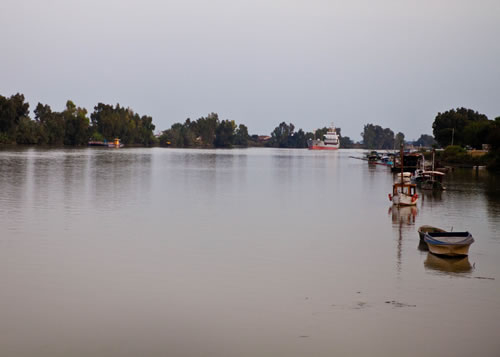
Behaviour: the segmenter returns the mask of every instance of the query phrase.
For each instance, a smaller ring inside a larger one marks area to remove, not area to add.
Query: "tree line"
[[[115,106],[99,103],[94,107],[94,112],[89,115],[85,108],[77,107],[71,100],[67,101],[65,109],[61,112],[53,111],[49,105],[39,103],[34,110],[34,120],[29,115],[29,103],[25,102],[24,95],[18,93],[8,98],[0,95],[0,144],[10,144],[65,145],[79,146],[86,145],[89,140],[110,141],[117,137],[126,145],[138,145],[151,146],[155,144],[154,132],[155,127],[150,116],[141,116],[129,108],[120,107],[119,103]]]
[[[188,147],[221,148],[256,146],[263,146],[283,148],[306,148],[308,141],[314,138],[322,139],[329,128],[326,127],[310,132],[295,128],[294,124],[282,122],[264,139],[256,135],[249,135],[247,127],[243,124],[237,125],[234,120],[221,120],[216,112],[193,121],[189,118],[183,123],[176,123],[161,133],[157,139],[154,134],[155,127],[151,116],[137,114],[132,109],[120,106],[98,103],[90,115],[85,108],[78,107],[71,100],[67,101],[65,109],[59,112],[53,111],[49,105],[38,103],[34,111],[34,119],[29,116],[29,103],[26,102],[23,94],[18,93],[8,98],[0,95],[0,144],[72,145],[77,146],[87,145],[89,140],[104,141],[119,138],[126,145],[152,146],[157,145],[184,148]],[[490,151],[487,157],[489,166],[500,169],[500,117],[491,120],[485,115],[471,109],[457,108],[436,115],[432,126],[433,135],[422,134],[413,144],[417,146],[430,147],[442,147],[457,146],[449,152],[462,153],[463,147],[481,149],[485,143]],[[362,142],[354,143],[349,137],[341,135],[341,129],[337,128],[341,148],[360,147],[368,149],[393,149],[405,142],[405,135],[399,131],[396,135],[390,128],[385,128],[370,123],[365,125],[362,134]]]
[[[250,138],[247,127],[243,124],[237,126],[234,120],[220,120],[217,113],[211,113],[205,117],[202,117],[194,121],[189,118],[183,123],[176,123],[172,125],[170,129],[163,131],[159,138],[159,144],[162,146],[168,146],[181,148],[196,147],[210,148],[214,147],[221,148],[229,148],[235,145],[240,146],[247,146]]]
[[[485,144],[489,150],[484,160],[490,169],[500,170],[500,117],[491,120],[485,115],[473,110],[461,107],[463,108],[452,109],[442,113],[438,113],[432,125],[434,136],[439,146],[446,148],[448,152],[453,153],[455,157],[465,156],[464,148],[482,149]]]

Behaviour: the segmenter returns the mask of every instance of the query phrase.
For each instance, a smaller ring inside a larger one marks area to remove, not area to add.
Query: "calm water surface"
[[[456,171],[445,178],[449,190],[437,195],[423,193],[417,208],[393,209],[388,199],[393,179],[387,168],[348,158],[361,152],[342,150],[334,153],[270,149],[214,150],[157,149],[13,149],[0,151],[0,353],[1,357],[117,356],[423,356],[500,356],[500,179],[482,171]],[[418,226],[425,224],[470,231],[476,240],[467,259],[447,260],[433,256],[419,247]]]

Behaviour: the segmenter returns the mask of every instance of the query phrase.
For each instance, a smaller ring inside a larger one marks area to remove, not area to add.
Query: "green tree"
[[[288,124],[282,121],[279,126],[275,128],[271,134],[271,138],[270,143],[271,145],[276,147],[285,148],[289,147],[289,138],[293,135],[295,127],[292,123]]]
[[[422,134],[419,138],[415,143],[416,146],[426,147],[428,148],[433,147],[436,143],[433,136],[425,134]]]
[[[452,109],[443,113],[438,113],[433,123],[433,133],[436,140],[443,148],[449,145],[453,142],[453,144],[463,146],[472,144],[471,139],[472,132],[480,128],[470,128],[467,135],[466,127],[472,123],[487,122],[488,120],[487,116],[471,109],[461,108]]]
[[[396,135],[394,145],[395,147],[399,147],[403,144],[404,146],[404,140],[405,136],[402,132],[398,132]]]
[[[154,131],[155,127],[150,116],[141,116],[129,108],[122,107],[118,104],[114,107],[103,103],[99,103],[94,107],[94,111],[91,115],[92,128],[91,132],[98,132],[109,141],[119,137],[124,144],[133,144],[150,146],[155,143]]]
[[[490,150],[488,154],[489,162],[488,167],[493,170],[500,171],[500,117],[496,117],[494,121],[492,121],[487,141],[490,147]]]
[[[217,113],[211,113],[205,117],[200,118],[189,127],[194,133],[199,140],[201,140],[201,145],[207,147],[213,147],[217,128],[219,124],[219,119]]]
[[[363,138],[364,147],[368,149],[393,149],[395,143],[394,134],[392,130],[388,128],[383,128],[378,125],[366,124],[364,127],[364,131],[360,134]]]
[[[40,127],[38,123],[34,121],[27,117],[21,117],[18,124],[16,132],[16,144],[38,144],[40,137]]]
[[[234,142],[236,125],[234,121],[227,120],[223,120],[217,127],[215,135],[215,142],[214,140],[215,147],[227,147],[225,148],[232,147]]]
[[[248,142],[249,138],[248,129],[244,124],[240,124],[237,129],[235,135],[235,139],[234,141],[235,145],[244,146],[244,147],[248,146]]]
[[[350,137],[346,136],[340,136],[339,141],[340,139],[340,148],[352,148],[354,144]]]
[[[9,98],[4,97],[0,95],[0,137],[3,137],[2,141],[11,142],[15,142],[16,130],[18,125],[22,118],[29,118],[29,103],[25,102],[24,94],[17,93]]]
[[[65,135],[65,122],[64,118],[62,114],[57,112],[52,112],[52,111],[49,105],[44,105],[39,102],[34,111],[35,115],[35,120],[39,123],[40,127],[40,134],[39,143],[43,144],[56,145],[62,145],[64,141]]]
[[[66,104],[66,109],[62,113],[65,125],[64,144],[77,146],[86,145],[89,140],[90,135],[89,126],[90,122],[87,116],[87,110],[83,108],[78,107],[69,99]]]

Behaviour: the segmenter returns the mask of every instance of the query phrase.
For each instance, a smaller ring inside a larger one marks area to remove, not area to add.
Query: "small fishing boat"
[[[467,256],[470,246],[475,240],[469,232],[441,232],[424,232],[424,240],[427,244],[431,253],[439,255],[450,256]]]
[[[419,226],[418,232],[420,239],[423,240],[424,238],[425,233],[429,233],[427,232],[433,233],[442,232],[446,232],[446,231],[440,228],[434,227],[429,225]]]
[[[445,175],[444,173],[435,170],[435,152],[433,149],[432,164],[432,171],[423,171],[421,174],[422,179],[421,182],[421,188],[424,190],[433,190],[442,191],[446,189],[442,182]]]
[[[111,148],[120,148],[124,147],[124,146],[123,142],[122,144],[119,138],[115,138],[112,142],[108,142],[108,147]]]
[[[393,185],[392,195],[390,192],[388,195],[390,201],[392,201],[393,205],[400,206],[411,206],[416,205],[419,197],[416,191],[416,184],[410,183],[410,178],[404,171],[403,166],[400,167],[401,171],[397,177]],[[401,144],[400,155],[402,163],[403,161],[403,147]]]
[[[377,151],[372,151],[366,155],[367,158],[369,162],[377,162],[381,158]]]
[[[442,191],[446,189],[447,188],[443,185],[442,180],[445,175],[444,173],[437,171],[424,171],[423,174],[423,180],[421,184],[421,188],[424,190],[438,190]]]

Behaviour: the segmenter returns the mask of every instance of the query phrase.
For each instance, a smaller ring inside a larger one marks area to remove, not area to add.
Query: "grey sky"
[[[99,102],[129,106],[139,113],[151,115],[158,130],[168,129],[171,124],[217,111],[222,119],[232,119],[249,127],[250,133],[268,134],[283,120],[309,131],[333,122],[346,134],[357,141],[365,123],[378,124],[404,133],[408,139],[416,139],[420,134],[433,132],[431,126],[436,113],[460,106],[469,107],[493,118],[500,115],[500,0],[475,0],[384,0],[378,1],[262,0],[240,1],[236,0],[130,1],[90,0],[80,1],[0,0],[0,94],[6,96],[19,92],[24,93],[32,110],[39,101],[61,111],[68,98],[92,112],[93,106]]]

